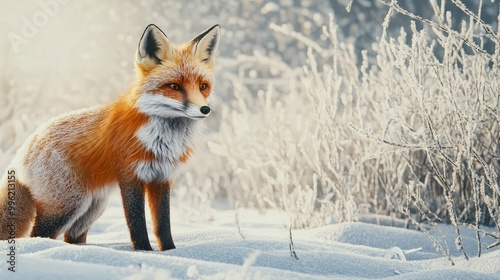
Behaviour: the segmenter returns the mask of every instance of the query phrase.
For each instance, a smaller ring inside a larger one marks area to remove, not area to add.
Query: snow
[[[238,209],[238,220],[241,236],[235,223],[236,210],[220,210],[215,212],[213,220],[199,219],[186,219],[180,209],[173,208],[173,234],[177,249],[159,253],[151,231],[150,236],[155,252],[132,251],[119,195],[114,193],[105,213],[90,229],[87,245],[71,245],[59,240],[40,238],[24,238],[16,241],[16,273],[8,271],[6,261],[0,262],[0,279],[197,279],[378,279],[382,278],[401,279],[500,279],[500,267],[498,263],[500,253],[498,249],[484,250],[481,258],[471,257],[468,262],[453,248],[451,252],[455,262],[455,267],[434,248],[425,234],[416,230],[385,226],[361,222],[333,224],[312,229],[292,230],[293,242],[298,259],[291,257],[289,248],[288,214],[277,211],[269,211],[263,215],[254,210]],[[474,232],[463,228],[464,244],[472,244],[467,252],[474,253]],[[448,243],[453,244],[453,230],[451,226],[442,225],[442,230],[449,238]],[[2,256],[6,259],[5,252],[8,241],[0,241]],[[492,241],[485,236],[483,244],[488,245]],[[388,217],[377,217],[378,220],[387,221]],[[369,222],[370,217],[360,219]]]

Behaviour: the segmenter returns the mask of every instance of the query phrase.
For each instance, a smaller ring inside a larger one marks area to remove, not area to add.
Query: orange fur
[[[159,229],[161,222],[159,218],[161,212],[165,210],[162,206],[161,200],[169,196],[169,194],[172,184],[171,180],[165,183],[151,183],[146,186],[146,192],[148,199],[153,225],[153,229],[157,238],[157,242],[159,245],[161,252],[167,248],[163,248],[162,239],[158,238],[159,234]]]
[[[187,148],[183,154],[179,158],[179,162],[184,163],[185,163],[189,160],[189,156],[190,157],[192,152],[193,152],[191,148]]]
[[[153,157],[152,153],[145,150],[143,146],[134,136],[138,129],[148,121],[149,117],[141,113],[134,107],[129,105],[134,103],[128,99],[136,99],[133,88],[130,92],[124,95],[117,101],[104,107],[101,114],[101,119],[92,130],[87,132],[79,139],[73,139],[71,146],[65,147],[65,151],[69,156],[79,174],[80,179],[88,189],[88,191],[92,191],[118,181],[119,177],[134,177],[131,167],[137,162],[142,160],[147,161],[151,161]]]

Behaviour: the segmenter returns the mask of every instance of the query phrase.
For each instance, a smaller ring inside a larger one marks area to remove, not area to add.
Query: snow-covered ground
[[[119,196],[115,193],[104,215],[92,226],[87,245],[69,245],[60,240],[29,238],[16,240],[16,273],[8,271],[6,251],[7,241],[0,241],[2,260],[0,264],[0,279],[187,279],[363,279],[368,278],[415,279],[500,279],[500,249],[485,250],[480,259],[473,257],[467,262],[454,247],[450,251],[454,257],[455,267],[436,250],[424,233],[418,231],[365,223],[347,223],[330,225],[314,229],[292,230],[292,237],[297,259],[291,256],[289,246],[290,237],[287,214],[270,211],[263,216],[254,210],[239,209],[237,213],[240,228],[238,232],[235,211],[216,211],[213,220],[187,221],[179,209],[173,209],[173,233],[177,249],[165,252],[136,252],[132,251]],[[471,248],[466,248],[471,255],[474,250],[474,232],[463,229],[464,244],[470,244]],[[447,236],[453,237],[452,228],[443,225],[442,229]],[[484,245],[490,241],[488,237],[484,237]],[[450,238],[447,243],[454,244],[454,240]],[[150,231],[150,239],[154,242]]]

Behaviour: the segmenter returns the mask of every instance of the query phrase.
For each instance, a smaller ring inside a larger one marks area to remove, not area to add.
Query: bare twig
[[[489,33],[493,41],[497,43],[499,42],[498,38],[496,33],[491,26],[483,21],[480,17],[469,10],[461,0],[451,0],[457,7],[470,17],[472,18],[478,23],[485,29],[487,33]]]
[[[289,229],[289,235],[290,239],[289,244],[290,255],[297,260],[298,260],[298,257],[295,251],[294,244],[293,245],[292,231],[292,227],[290,224]]]
[[[238,211],[239,213],[239,208],[236,208],[235,213],[235,221],[239,235],[243,238],[241,239],[245,239],[244,235],[242,234],[239,222],[239,216]],[[239,204],[237,203],[236,203],[237,205]]]
[[[490,249],[500,245],[500,233],[495,234],[491,233],[487,233],[485,234],[491,237],[496,239],[496,241],[488,246],[487,245],[487,249]]]
[[[401,213],[408,217],[408,218],[414,225],[418,227],[418,229],[425,233],[428,237],[433,243],[433,244],[443,255],[443,256],[447,257],[451,263],[453,267],[455,264],[451,257],[449,250],[445,250],[445,249],[430,232],[411,216],[410,212],[408,208],[400,207],[399,209]]]
[[[450,149],[454,147],[452,146],[443,146],[437,145],[433,146],[429,145],[413,144],[405,144],[388,141],[379,137],[376,137],[356,127],[351,123],[349,123],[349,127],[350,127],[355,131],[363,135],[368,138],[379,142],[385,144],[401,148],[410,149],[420,150],[433,149]]]

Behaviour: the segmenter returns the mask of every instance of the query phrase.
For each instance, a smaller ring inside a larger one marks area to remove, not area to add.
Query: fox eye
[[[180,90],[180,85],[175,83],[170,83],[172,84],[167,84],[168,87],[173,90]]]
[[[200,90],[202,91],[206,89],[207,88],[207,84],[204,83],[200,85]]]

